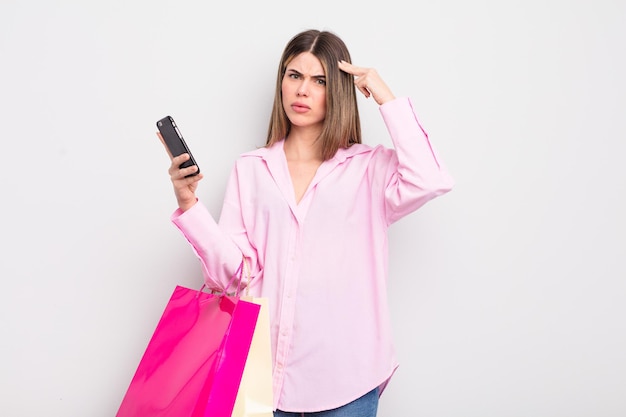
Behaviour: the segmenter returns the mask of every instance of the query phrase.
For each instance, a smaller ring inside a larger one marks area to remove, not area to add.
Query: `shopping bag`
[[[250,285],[247,285],[245,294],[241,299],[261,305],[252,341],[248,355],[232,415],[232,417],[273,417],[273,401],[272,366],[269,310],[268,299],[264,297],[251,297],[248,291]],[[248,284],[250,280],[250,275],[247,263],[244,258],[244,271]]]
[[[132,379],[115,417],[230,417],[232,412],[260,309],[260,305],[240,299],[238,295],[232,296],[208,293],[176,285]]]

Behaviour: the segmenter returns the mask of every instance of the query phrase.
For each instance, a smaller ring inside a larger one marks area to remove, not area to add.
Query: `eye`
[[[299,79],[300,77],[301,76],[297,73],[289,73],[288,76],[293,79]]]
[[[318,78],[316,81],[316,82],[318,85],[325,86],[326,84],[326,80],[321,78]]]

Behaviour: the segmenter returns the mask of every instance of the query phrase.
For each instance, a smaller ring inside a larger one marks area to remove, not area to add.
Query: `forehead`
[[[297,71],[302,74],[319,76],[320,75],[325,75],[324,67],[321,62],[316,56],[309,52],[304,52],[295,56],[287,65],[287,70],[293,70]]]

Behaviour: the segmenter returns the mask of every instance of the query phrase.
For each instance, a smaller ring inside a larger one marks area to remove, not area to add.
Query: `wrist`
[[[178,202],[179,209],[184,212],[188,210],[196,204],[198,200],[195,196],[193,199],[181,201]]]

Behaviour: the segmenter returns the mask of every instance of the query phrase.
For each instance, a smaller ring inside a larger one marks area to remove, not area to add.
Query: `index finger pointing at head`
[[[351,64],[344,60],[340,60],[338,64],[339,64],[339,68],[343,71],[352,75],[359,75],[363,73],[363,69],[362,69]]]

